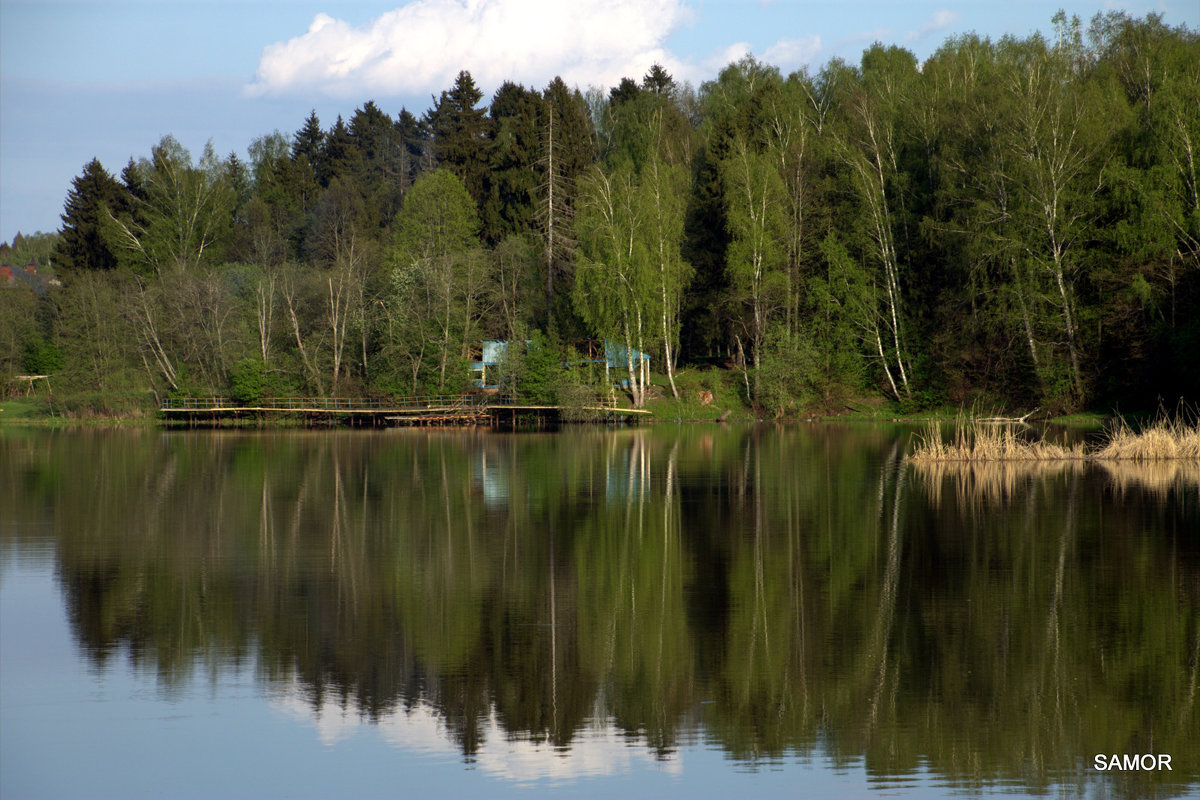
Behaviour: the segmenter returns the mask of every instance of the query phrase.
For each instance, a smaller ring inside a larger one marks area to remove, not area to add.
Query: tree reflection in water
[[[505,435],[473,432],[81,433],[5,438],[0,447],[16,519],[50,525],[73,633],[98,669],[120,652],[167,685],[193,680],[200,665],[254,664],[268,690],[327,715],[336,708],[388,728],[400,720],[434,720],[465,759],[488,758],[487,742],[569,751],[627,738],[665,762],[683,745],[707,740],[747,763],[818,754],[841,764],[864,758],[869,775],[893,779],[924,769],[957,786],[978,788],[1015,781],[1028,790],[1109,780],[1118,794],[1170,793],[1198,777],[1200,730],[1195,703],[1200,641],[1200,483],[1193,464],[1151,468],[1020,465],[916,468],[904,462],[908,431],[882,428],[661,428],[635,430],[568,429],[558,434]],[[1090,770],[1096,753],[1171,753],[1176,771],[1113,778]]]

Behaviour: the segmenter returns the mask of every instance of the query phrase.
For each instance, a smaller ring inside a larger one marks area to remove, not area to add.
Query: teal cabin
[[[627,349],[623,344],[611,340],[597,341],[578,342],[576,349],[580,356],[580,363],[603,363],[606,371],[617,370],[619,375],[628,371],[628,356],[632,356],[634,369],[649,374],[650,356],[633,348]],[[500,368],[507,356],[509,342],[501,340],[486,340],[481,343],[477,359],[471,362],[470,386],[473,390],[493,394],[500,392]],[[628,377],[616,383],[622,387],[628,387]]]

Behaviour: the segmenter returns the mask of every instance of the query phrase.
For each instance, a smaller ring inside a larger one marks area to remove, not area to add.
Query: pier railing
[[[272,397],[246,402],[223,396],[178,397],[165,399],[159,411],[164,420],[189,424],[217,424],[226,420],[262,419],[266,417],[289,418],[311,424],[334,421],[355,425],[387,426],[392,425],[476,425],[489,422],[494,425],[542,424],[548,421],[622,420],[630,420],[649,413],[646,409],[617,408],[610,397],[595,397],[594,404],[565,406],[524,403],[508,397],[472,393],[462,394],[382,398],[378,397]]]
[[[393,411],[456,408],[485,408],[489,402],[486,396],[466,395],[430,395],[399,398],[327,397],[323,398],[305,397],[274,397],[245,402],[226,397],[211,396],[203,397],[168,398],[160,408],[165,411],[212,411],[235,410],[308,411]]]

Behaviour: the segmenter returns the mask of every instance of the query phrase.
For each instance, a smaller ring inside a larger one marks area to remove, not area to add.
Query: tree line
[[[250,143],[247,160],[206,148],[197,160],[170,135],[114,176],[94,159],[72,183],[51,257],[64,286],[37,299],[6,292],[0,358],[6,372],[56,371],[67,388],[104,394],[151,386],[157,393],[421,394],[463,390],[473,345],[488,337],[527,343],[544,364],[561,364],[571,341],[601,337],[650,354],[668,392],[678,366],[715,363],[737,370],[746,398],[764,413],[783,414],[876,393],[907,407],[985,402],[1063,410],[1195,395],[1200,293],[1200,36],[1152,14],[1140,19],[1114,11],[1084,23],[1059,13],[1052,37],[951,37],[923,64],[904,48],[875,44],[856,65],[839,60],[788,75],[748,55],[693,91],[656,65],[641,79],[581,94],[557,78],[541,90],[505,82],[488,102],[465,70],[420,118],[404,108],[393,118],[371,101],[326,128],[313,112],[290,137],[277,131]],[[627,377],[631,402],[643,405],[649,389],[630,356]],[[549,386],[594,381],[581,371],[562,372]]]

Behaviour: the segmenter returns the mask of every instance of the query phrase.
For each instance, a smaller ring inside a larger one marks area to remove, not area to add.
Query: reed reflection
[[[1174,754],[1175,773],[1143,775],[1126,787],[1131,794],[1175,793],[1198,776],[1200,729],[1194,707],[1200,627],[1198,511],[1193,494],[1163,499],[1131,481],[1120,498],[1101,471],[1071,466],[1053,473],[916,470],[905,462],[906,433],[882,428],[712,428],[620,430],[572,429],[555,435],[389,432],[50,435],[29,446],[3,441],[0,458],[24,489],[10,494],[18,518],[49,522],[74,634],[98,669],[121,653],[166,684],[199,679],[198,664],[253,663],[264,685],[319,711],[337,707],[385,727],[407,718],[436,719],[465,759],[489,759],[499,736],[554,750],[581,747],[602,728],[641,743],[654,758],[672,760],[679,746],[704,739],[749,765],[800,754],[865,765],[870,774],[890,780],[925,769],[966,788],[1012,781],[1031,789],[1101,780],[1084,768],[1096,753],[1161,752]]]

